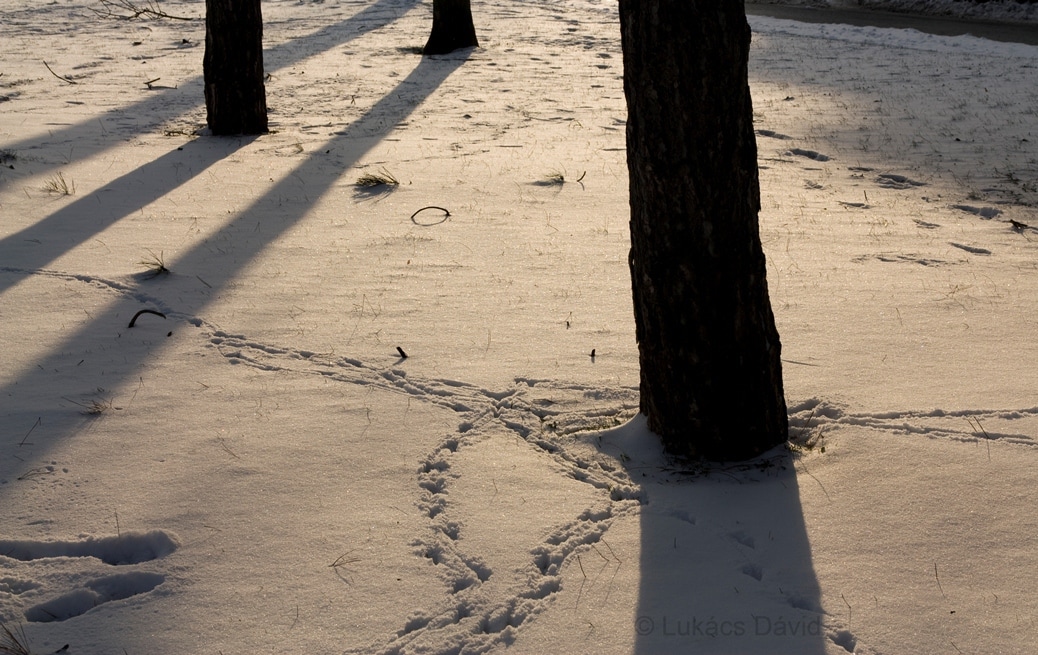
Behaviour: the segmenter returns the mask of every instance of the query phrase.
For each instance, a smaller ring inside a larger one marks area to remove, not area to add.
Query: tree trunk
[[[268,132],[268,123],[264,82],[262,43],[262,20],[260,0],[206,0],[206,44],[203,65],[208,127],[214,135],[260,134]]]
[[[479,47],[471,13],[470,0],[433,0],[433,24],[430,36],[423,50],[423,54],[428,55],[446,54],[462,48],[473,47]]]
[[[747,72],[750,37],[743,0],[696,2],[685,0],[620,0],[625,93],[628,105],[627,146],[630,183],[631,241],[630,261],[641,372],[641,409],[671,455],[740,461],[757,455],[786,440],[788,425],[781,373],[780,344],[768,295],[765,263],[757,222],[760,200],[755,137]]]

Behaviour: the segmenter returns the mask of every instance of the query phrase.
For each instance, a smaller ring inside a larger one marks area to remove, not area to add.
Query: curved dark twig
[[[445,208],[437,206],[427,206],[421,208],[412,214],[411,219],[414,224],[421,226],[432,226],[440,224],[446,221],[452,214]],[[436,210],[441,211],[445,214],[442,219],[438,221],[430,223],[422,223],[417,221],[416,218],[420,213],[427,210]]]
[[[166,315],[160,312],[153,310],[148,309],[144,309],[137,312],[133,317],[129,323],[128,328],[133,328],[137,319],[143,314],[152,314],[161,317],[165,320]]]
[[[67,77],[57,74],[49,65],[46,61],[42,61],[48,70],[55,77],[69,84],[75,85],[79,83]]]

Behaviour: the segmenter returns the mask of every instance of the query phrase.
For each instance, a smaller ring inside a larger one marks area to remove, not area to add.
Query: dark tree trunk
[[[747,72],[750,37],[743,0],[620,0],[625,93],[628,106],[627,143],[630,189],[632,247],[630,261],[641,372],[641,409],[671,455],[740,461],[757,455],[786,440],[788,425],[781,373],[780,344],[768,295],[765,260],[757,227],[760,200],[755,137]]]
[[[423,54],[428,55],[446,54],[462,48],[477,47],[478,43],[471,12],[470,0],[433,0],[433,24],[430,36],[423,50]]]
[[[208,127],[214,135],[260,134],[268,132],[268,123],[264,82],[262,43],[262,20],[260,0],[206,0],[206,44],[203,65]]]

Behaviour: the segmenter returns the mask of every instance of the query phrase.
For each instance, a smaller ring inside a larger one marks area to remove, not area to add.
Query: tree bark
[[[462,48],[479,47],[471,13],[470,0],[433,0],[433,24],[430,36],[423,50],[423,54],[428,55],[446,54]]]
[[[630,183],[631,241],[630,262],[641,373],[641,409],[671,455],[733,461],[751,458],[786,440],[788,426],[781,371],[780,344],[768,295],[765,262],[758,229],[760,196],[751,100],[747,72],[750,37],[743,0],[620,0],[625,95],[628,103],[627,146]]]
[[[262,134],[269,131],[265,93],[262,45],[262,20],[260,0],[206,0],[206,44],[203,65],[208,127],[214,135]]]

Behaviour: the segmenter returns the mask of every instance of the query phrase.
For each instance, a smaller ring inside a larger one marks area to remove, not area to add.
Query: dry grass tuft
[[[49,193],[69,196],[75,193],[75,183],[65,179],[62,173],[60,172],[47,180],[43,186],[43,190]]]
[[[356,182],[356,186],[360,188],[369,190],[384,187],[395,187],[399,185],[399,181],[384,167],[373,173],[366,173],[360,176]]]
[[[64,399],[82,408],[82,413],[89,416],[97,417],[113,409],[121,409],[121,407],[114,406],[114,398],[100,398],[92,400],[88,402],[81,402],[67,398]],[[101,394],[106,393],[106,389],[98,388],[96,393]]]
[[[559,187],[565,185],[565,175],[561,171],[553,170],[543,178],[534,183],[536,186]]]
[[[164,254],[161,250],[157,256],[152,250],[147,250],[150,256],[144,258],[137,264],[147,269],[140,275],[146,279],[150,279],[171,273],[165,264],[164,259]]]

